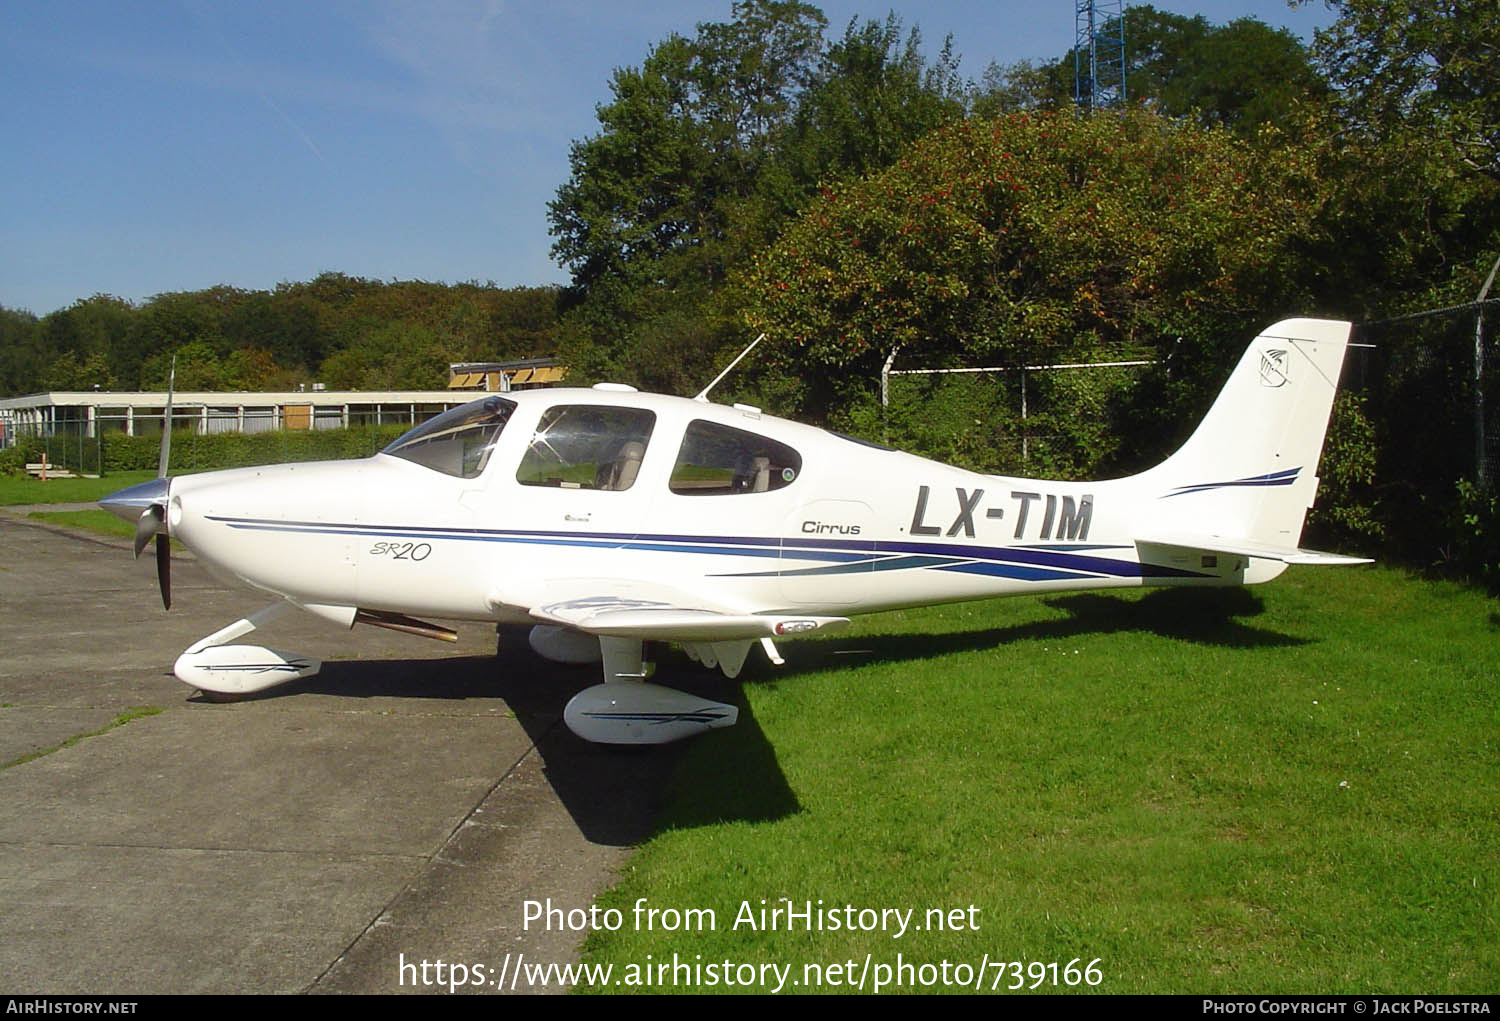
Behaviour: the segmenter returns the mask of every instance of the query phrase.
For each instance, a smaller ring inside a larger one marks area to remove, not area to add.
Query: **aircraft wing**
[[[684,642],[715,642],[780,637],[827,629],[839,629],[848,624],[848,618],[790,614],[740,614],[660,602],[595,595],[531,608],[531,615],[541,620],[570,627],[600,636],[651,639]]]
[[[849,624],[848,618],[810,615],[789,611],[770,613],[747,613],[692,593],[636,579],[579,579],[547,581],[530,590],[498,591],[491,596],[490,603],[524,609],[535,619],[601,636],[698,643],[755,640],[839,629]]]
[[[1330,565],[1350,565],[1372,563],[1372,559],[1347,556],[1294,547],[1283,547],[1250,541],[1203,534],[1174,533],[1169,536],[1136,536],[1136,542],[1207,553],[1271,559],[1289,564]]]

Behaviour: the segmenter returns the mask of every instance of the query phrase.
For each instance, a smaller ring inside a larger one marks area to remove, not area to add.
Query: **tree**
[[[445,348],[440,339],[423,326],[405,323],[391,323],[376,329],[360,342],[330,356],[322,367],[323,381],[332,389],[390,390],[395,389],[439,389],[446,385],[448,364],[453,360],[451,350]]]
[[[416,348],[405,362],[397,351],[381,349],[365,374],[349,370],[363,356],[347,355],[331,365],[342,378],[369,378],[382,388],[402,379],[420,380],[423,387],[444,384],[446,360],[478,360],[557,354],[556,287],[500,288],[491,283],[446,285],[417,281],[383,283],[327,272],[310,282],[281,284],[272,291],[247,291],[224,285],[198,291],[161,293],[139,307],[107,295],[95,295],[40,319],[0,308],[0,394],[34,392],[45,386],[64,389],[165,387],[172,353],[179,354],[178,386],[193,389],[286,389],[298,383],[317,381],[328,357],[373,338],[407,337]]]
[[[1012,112],[1060,110],[1072,102],[1072,63],[1068,60],[1047,61],[1023,60],[1007,65],[990,62],[976,91],[971,111],[972,117],[989,118]]]
[[[134,385],[140,388],[165,387],[168,373],[163,357],[169,361],[172,352],[189,347],[190,374],[206,383],[217,374],[218,351],[225,346],[220,330],[220,302],[206,298],[203,292],[170,292],[154,296],[139,310],[133,319],[130,342],[116,371],[127,386]]]
[[[142,369],[142,389],[166,391],[170,381],[178,391],[213,391],[225,388],[222,366],[213,344],[206,340],[194,340],[157,354],[146,361]]]
[[[795,109],[798,95],[810,84],[826,20],[815,7],[790,0],[762,0],[734,4],[735,21],[700,25],[692,72],[697,94],[698,119],[715,128],[713,141],[718,145],[727,144],[753,159],[762,155],[771,144],[771,139]]]
[[[95,389],[108,390],[116,388],[117,382],[110,373],[104,354],[97,352],[80,359],[74,351],[65,351],[48,366],[42,378],[42,389],[49,391],[87,391]]]
[[[29,312],[0,307],[0,396],[34,392],[39,389],[43,363],[41,351],[39,320]]]
[[[1289,30],[1273,28],[1254,18],[1239,18],[1222,27],[1209,28],[1185,53],[1169,75],[1163,75],[1156,93],[1142,91],[1143,96],[1156,95],[1163,114],[1195,116],[1200,123],[1222,125],[1249,137],[1265,125],[1286,125],[1288,115],[1295,116],[1298,104],[1323,101],[1328,88],[1313,66],[1308,51]],[[1131,8],[1129,19],[1138,23],[1150,9]],[[1137,73],[1143,78],[1148,71],[1161,72],[1143,63]]]
[[[619,303],[638,285],[653,283],[670,287],[685,279],[713,279],[722,273],[716,257],[725,229],[725,200],[747,189],[772,137],[790,113],[794,89],[809,78],[825,21],[817,9],[803,3],[748,0],[735,4],[732,24],[701,24],[693,41],[675,34],[653,48],[640,68],[617,69],[609,86],[614,99],[597,110],[601,133],[571,146],[571,174],[547,209],[557,257],[570,269],[573,280],[564,302],[574,306],[598,294],[609,304]]]
[[[1023,364],[1086,360],[1124,350],[1154,356],[1160,367],[1105,402],[1117,420],[1089,440],[1127,445],[1093,450],[1076,441],[1063,469],[1084,472],[1098,459],[1121,464],[1159,455],[1182,423],[1201,413],[1210,381],[1220,380],[1243,347],[1246,328],[1303,306],[1306,299],[1292,253],[1325,199],[1312,154],[1296,148],[1260,153],[1222,129],[1206,129],[1145,113],[1086,118],[1067,113],[956,123],[922,140],[896,166],[825,191],[737,283],[748,330],[768,332],[774,346],[767,360],[799,382],[798,411],[847,425],[853,409],[871,400],[883,361],[898,348],[906,365]]]
[[[319,323],[315,303],[304,296],[257,291],[245,295],[222,315],[222,335],[226,350],[250,348],[266,351],[287,369],[302,368],[305,372],[318,365],[326,350],[327,340]]]
[[[801,180],[810,186],[830,177],[860,175],[890,165],[912,141],[963,115],[965,97],[950,39],[946,41],[934,63],[929,66],[921,51],[921,33],[914,27],[903,39],[901,22],[893,14],[884,22],[850,22],[842,39],[830,46],[822,59],[819,74],[803,98],[782,149],[780,162],[796,166]]]
[[[950,38],[930,67],[921,51],[921,33],[914,28],[903,38],[901,22],[892,14],[884,22],[851,20],[842,38],[827,48],[772,156],[755,183],[754,194],[737,205],[734,216],[742,233],[740,251],[754,250],[769,242],[786,219],[802,209],[826,180],[862,175],[889,165],[917,138],[964,115],[967,89],[959,78]]]
[[[1328,160],[1334,189],[1318,242],[1305,259],[1316,286],[1362,318],[1381,321],[1401,313],[1455,305],[1474,298],[1500,247],[1500,73],[1494,65],[1500,38],[1493,1],[1341,0],[1337,23],[1315,37],[1316,60],[1335,88]],[[1467,316],[1440,316],[1362,329],[1373,350],[1357,354],[1368,386],[1360,409],[1370,425],[1361,439],[1375,451],[1366,530],[1382,530],[1402,553],[1429,562],[1438,548],[1462,553],[1465,513],[1454,484],[1475,471],[1471,434],[1473,410],[1473,320]]]
[[[1315,34],[1315,49],[1319,63],[1338,92],[1340,108],[1352,125],[1375,135],[1402,127],[1450,140],[1470,169],[1500,178],[1500,14],[1493,0],[1328,0],[1340,13],[1333,27]]]
[[[291,391],[299,381],[295,370],[279,365],[270,351],[257,347],[242,347],[231,351],[221,362],[220,382],[224,389],[235,391]]]
[[[819,179],[885,166],[909,141],[962,112],[954,60],[947,49],[930,69],[921,55],[919,32],[903,38],[899,21],[851,23],[842,39],[824,48],[822,12],[804,3],[755,0],[735,4],[733,22],[700,24],[694,38],[674,35],[653,48],[640,68],[617,70],[610,84],[612,100],[597,109],[601,132],[572,146],[571,175],[548,208],[556,255],[573,275],[561,301],[568,314],[562,342],[564,356],[582,379],[618,375],[649,387],[678,388],[691,379],[701,385],[722,348],[738,343],[738,325],[718,300],[729,268],[742,263],[815,194]]]
[[[1200,16],[1188,17],[1142,5],[1129,7],[1125,15],[1127,100],[1133,105],[1144,105],[1166,116],[1192,118],[1202,125],[1222,125],[1250,138],[1264,125],[1284,126],[1300,104],[1320,101],[1328,90],[1305,47],[1287,30],[1273,28],[1254,18],[1241,18],[1219,27]],[[1059,109],[1072,103],[1074,56],[1072,51],[1053,63],[1022,62],[1006,68],[990,67],[975,108],[985,114],[1026,109]]]
[[[557,287],[520,287],[501,289],[490,286],[477,299],[485,317],[482,332],[469,338],[464,351],[465,360],[508,359],[556,354],[558,341]]]

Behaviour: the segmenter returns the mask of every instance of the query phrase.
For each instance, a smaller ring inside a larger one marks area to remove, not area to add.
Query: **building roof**
[[[174,408],[189,406],[244,407],[263,407],[293,405],[331,406],[393,404],[459,404],[468,398],[445,389],[425,391],[336,391],[320,390],[273,392],[236,391],[178,391],[171,394]],[[75,407],[79,406],[130,407],[160,409],[166,404],[167,394],[162,391],[54,391],[0,399],[0,410],[14,410],[44,407]]]

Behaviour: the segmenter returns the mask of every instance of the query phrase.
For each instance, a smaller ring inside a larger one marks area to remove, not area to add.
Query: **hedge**
[[[252,434],[232,433],[201,435],[191,431],[173,430],[169,467],[173,473],[191,472],[289,462],[362,458],[377,452],[407,429],[403,424],[330,430],[278,431]],[[105,473],[157,468],[161,437],[108,434],[103,439],[103,469]]]

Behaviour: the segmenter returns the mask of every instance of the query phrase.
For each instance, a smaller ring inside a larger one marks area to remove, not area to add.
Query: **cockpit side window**
[[[608,491],[626,491],[634,485],[655,421],[655,413],[636,408],[577,405],[558,405],[544,412],[517,471],[517,481],[524,485]]]
[[[506,423],[517,406],[514,402],[498,397],[489,397],[450,410],[408,431],[384,448],[384,453],[408,460],[451,476],[468,479],[476,478],[482,473]]]
[[[671,492],[683,495],[710,495],[769,492],[789,486],[801,472],[801,457],[794,449],[782,443],[754,433],[702,420],[695,420],[688,426],[669,483]]]

